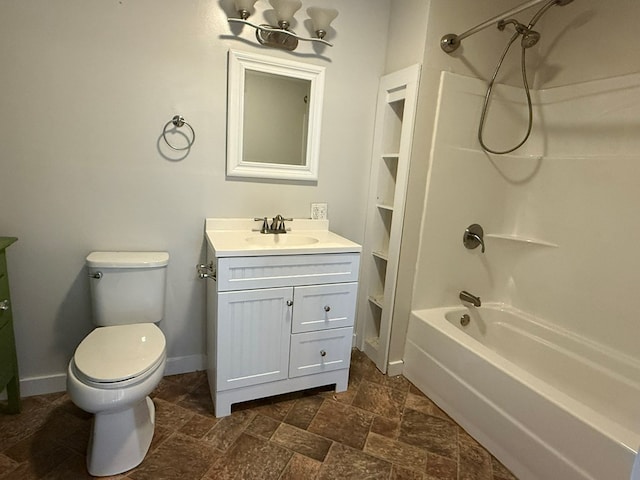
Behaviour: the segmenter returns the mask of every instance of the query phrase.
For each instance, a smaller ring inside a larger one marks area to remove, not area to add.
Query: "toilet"
[[[85,411],[94,414],[92,429],[87,452],[87,469],[92,476],[111,476],[130,470],[141,463],[147,453],[154,433],[155,409],[149,395],[162,379],[166,360],[166,343],[164,335],[157,325],[164,315],[166,272],[169,256],[167,252],[92,252],[85,258],[89,276],[93,323],[97,326],[78,346],[68,366],[67,379],[67,391],[74,404]]]

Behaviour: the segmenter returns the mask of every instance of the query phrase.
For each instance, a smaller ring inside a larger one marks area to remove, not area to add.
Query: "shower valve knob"
[[[474,249],[481,245],[481,252],[485,253],[484,234],[482,227],[478,224],[471,224],[465,231],[463,235],[463,242],[464,246],[468,249]]]

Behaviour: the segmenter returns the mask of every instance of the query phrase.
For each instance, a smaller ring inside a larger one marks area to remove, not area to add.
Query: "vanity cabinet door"
[[[217,321],[218,334],[217,349],[217,390],[221,391],[241,387],[286,379],[288,373],[292,307],[293,291],[291,287],[225,292],[218,292]]]

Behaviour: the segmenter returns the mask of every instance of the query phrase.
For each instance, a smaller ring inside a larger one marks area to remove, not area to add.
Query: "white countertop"
[[[328,230],[329,220],[295,219],[284,224],[289,232],[282,234],[260,234],[261,222],[252,219],[232,218],[227,219],[213,218],[207,218],[205,224],[205,236],[216,257],[278,255],[342,253],[360,253],[363,248],[359,245]]]

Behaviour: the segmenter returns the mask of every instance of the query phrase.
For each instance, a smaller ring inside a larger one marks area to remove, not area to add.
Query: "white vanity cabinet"
[[[320,386],[335,384],[337,392],[347,388],[355,311],[360,253],[331,253],[280,255],[216,257],[213,249],[209,248],[207,261],[217,275],[207,282],[207,337],[208,379],[217,417],[229,415],[232,404],[239,402]]]

